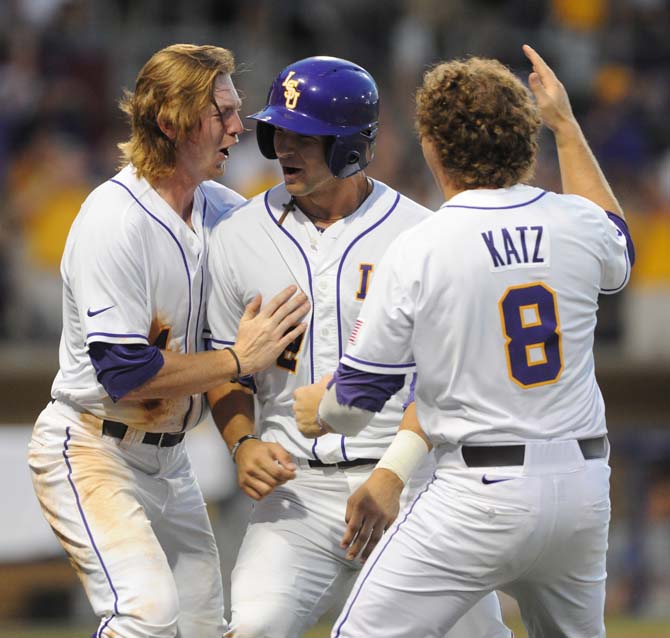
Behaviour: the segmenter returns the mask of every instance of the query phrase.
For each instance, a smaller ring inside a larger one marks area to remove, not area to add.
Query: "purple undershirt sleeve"
[[[635,250],[631,235],[626,222],[624,219],[612,212],[606,211],[609,218],[617,227],[624,236],[626,241],[629,259],[631,267],[635,264]]]
[[[115,402],[143,384],[158,373],[164,363],[163,355],[158,347],[141,344],[113,344],[101,342],[93,342],[89,348],[89,356],[96,371],[97,378],[111,398]]]
[[[328,387],[335,383],[337,400],[339,404],[358,408],[373,412],[379,412],[389,398],[399,391],[405,384],[406,374],[378,374],[363,372],[340,363]]]

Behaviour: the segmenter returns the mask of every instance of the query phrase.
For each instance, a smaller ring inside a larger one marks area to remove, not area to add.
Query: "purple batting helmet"
[[[311,136],[325,136],[329,138],[326,148],[326,161],[332,174],[339,178],[346,178],[360,171],[372,160],[378,127],[379,99],[376,83],[370,74],[361,67],[349,61],[333,57],[318,56],[304,59],[287,66],[274,80],[270,90],[265,108],[249,117],[257,121],[257,141],[262,154],[269,159],[277,159],[274,147],[274,131],[276,127]]]

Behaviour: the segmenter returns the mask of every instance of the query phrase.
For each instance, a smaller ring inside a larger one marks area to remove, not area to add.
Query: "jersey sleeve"
[[[605,250],[604,261],[600,285],[602,294],[613,294],[623,289],[629,281],[631,270],[635,257],[633,243],[626,222],[620,217],[611,213],[607,213],[605,233]]]
[[[214,230],[208,256],[208,272],[210,281],[207,304],[207,315],[208,337],[211,348],[216,349],[221,349],[234,344],[236,339],[238,324],[244,312],[244,305],[237,291],[233,268],[229,258],[232,253],[224,243],[225,224],[219,224]]]
[[[68,255],[67,280],[75,296],[87,347],[94,342],[129,344],[136,343],[147,344],[151,320],[150,302],[144,256],[146,252],[139,229],[124,217],[103,219],[99,216],[90,215],[83,222],[83,227],[77,235],[76,243]]]
[[[388,375],[401,375],[414,372],[415,367],[412,352],[412,337],[414,321],[415,302],[413,298],[417,291],[413,276],[409,271],[410,262],[407,258],[407,251],[402,238],[398,238],[391,245],[380,262],[375,283],[366,297],[349,339],[349,344],[341,362],[350,367],[366,372]]]

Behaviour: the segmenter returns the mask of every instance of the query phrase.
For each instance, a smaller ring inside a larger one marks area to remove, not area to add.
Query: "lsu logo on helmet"
[[[297,90],[300,80],[295,80],[291,78],[295,75],[295,71],[290,71],[282,84],[286,89],[284,96],[286,99],[286,108],[292,110],[296,108],[299,96],[301,95],[301,92]]]

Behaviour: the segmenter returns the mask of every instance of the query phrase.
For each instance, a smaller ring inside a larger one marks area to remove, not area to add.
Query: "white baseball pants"
[[[345,469],[327,468],[310,468],[305,460],[298,460],[297,478],[280,487],[256,504],[232,576],[232,615],[230,636],[237,638],[298,638],[349,590],[362,565],[344,559],[346,552],[339,545],[345,529],[344,519],[347,499],[369,476],[372,466],[362,466]],[[497,596],[492,593],[480,601],[448,634],[448,638],[509,638],[510,632],[504,625]],[[422,485],[426,482],[420,477],[411,483]]]
[[[101,421],[89,414],[81,414],[61,402],[48,405],[38,418],[29,448],[29,459],[35,490],[45,516],[68,555],[81,580],[94,611],[101,619],[96,638],[210,638],[221,638],[227,628],[223,615],[223,595],[218,551],[203,499],[183,443],[170,447],[160,447],[101,435]]]
[[[524,466],[467,468],[459,451],[444,454],[438,462],[436,477],[388,532],[367,561],[332,632],[332,638],[439,638],[484,595],[496,589],[506,591],[518,601],[525,624],[532,638],[604,638],[605,560],[610,512],[609,487],[610,470],[606,458],[585,461],[576,441],[527,443]]]

